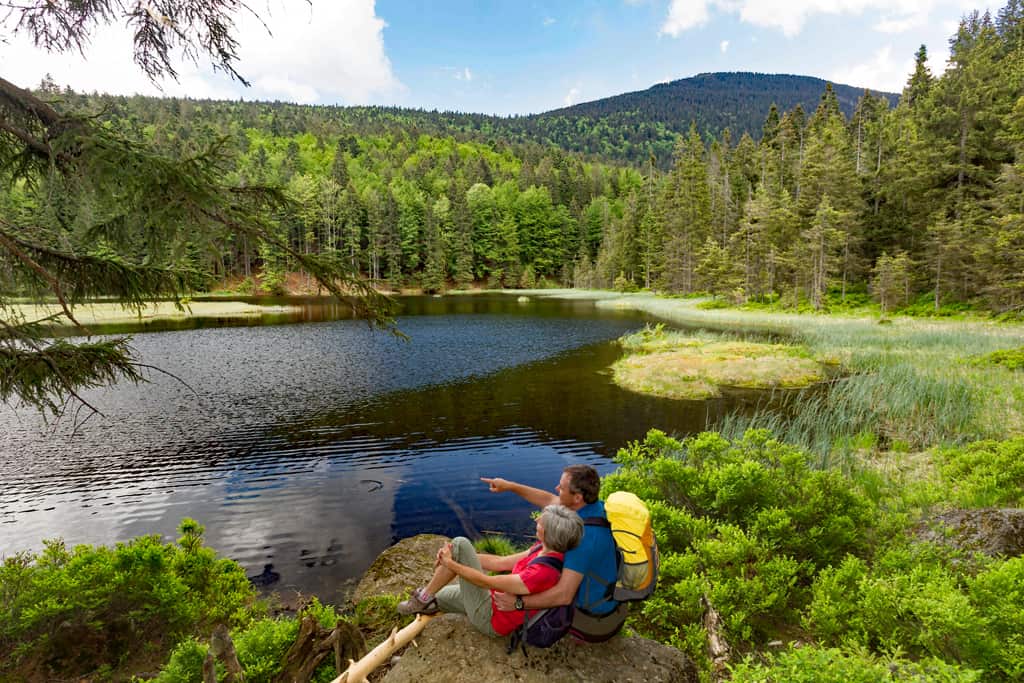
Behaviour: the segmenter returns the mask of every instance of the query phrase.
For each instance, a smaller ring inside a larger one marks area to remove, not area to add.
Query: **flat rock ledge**
[[[521,650],[506,654],[506,639],[490,638],[477,632],[462,615],[449,614],[436,617],[428,624],[413,646],[407,647],[393,667],[383,679],[384,683],[419,683],[432,680],[444,680],[454,683],[477,683],[481,681],[514,681],[524,683],[698,683],[699,677],[693,662],[680,651],[644,638],[620,635],[602,644],[580,644],[568,638],[545,650],[530,648],[525,656]]]
[[[405,648],[382,680],[386,683],[419,683],[432,680],[444,680],[454,683],[477,683],[481,681],[514,681],[526,683],[696,683],[700,680],[696,667],[686,655],[675,649],[644,638],[622,635],[602,644],[580,644],[567,637],[550,649],[529,648],[526,656],[519,650],[510,655],[506,653],[507,639],[490,638],[476,631],[463,615],[440,615],[431,620],[412,646]],[[404,594],[411,587],[425,584],[432,572],[436,551],[447,537],[425,534],[403,540],[380,555],[360,581],[354,595],[356,601],[381,593]]]
[[[952,546],[964,550],[981,552],[990,556],[1018,557],[1024,554],[1024,509],[1014,508],[987,508],[954,510],[941,513],[919,524],[915,533],[921,540]]]

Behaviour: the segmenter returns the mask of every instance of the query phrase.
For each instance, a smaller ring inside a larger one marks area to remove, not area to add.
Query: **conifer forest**
[[[735,301],[775,301],[819,308],[868,293],[887,310],[970,303],[1002,314],[1024,306],[1024,108],[1019,97],[1024,55],[1024,13],[1014,1],[994,16],[968,14],[951,40],[950,66],[943,74],[930,74],[923,46],[895,107],[887,96],[865,92],[847,117],[829,84],[814,108],[770,109],[757,130],[702,130],[692,123],[685,134],[670,134],[671,151],[656,138],[635,150],[633,164],[575,153],[550,144],[557,128],[573,123],[611,141],[624,140],[631,125],[563,115],[531,121],[387,108],[350,108],[78,94],[44,81],[37,94],[58,108],[88,112],[122,134],[184,157],[219,152],[225,176],[246,186],[280,185],[294,202],[276,217],[274,229],[297,253],[338,255],[363,278],[384,289],[417,288],[432,292],[479,283],[491,287],[573,286],[653,289],[682,294],[704,292]],[[209,283],[246,278],[268,292],[279,291],[285,272],[297,266],[275,242],[232,239],[187,255]],[[51,221],[59,212],[59,188],[18,185],[3,190],[2,213]]]

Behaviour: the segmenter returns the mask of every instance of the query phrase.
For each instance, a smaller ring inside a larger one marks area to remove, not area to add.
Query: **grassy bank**
[[[699,300],[670,299],[647,294],[620,294],[611,292],[539,290],[530,294],[593,300],[599,308],[641,311],[684,328],[742,336],[773,337],[804,347],[812,357],[836,360],[846,375],[828,391],[796,400],[801,402],[780,412],[767,412],[743,419],[732,418],[717,426],[730,436],[739,436],[749,427],[767,427],[787,442],[808,447],[823,458],[862,447],[884,451],[914,451],[940,444],[961,444],[978,439],[999,438],[1024,433],[1024,375],[1010,362],[989,361],[988,354],[1024,347],[1024,326],[1018,324],[893,317],[888,324],[879,324],[878,318],[753,312],[733,309],[701,309]]]
[[[114,302],[98,302],[79,305],[74,310],[75,317],[83,326],[113,324],[160,320],[176,320],[190,318],[232,318],[239,319],[258,318],[264,314],[282,312],[292,308],[285,306],[263,306],[236,301],[193,301],[180,304],[171,301],[151,302],[139,311],[130,310]],[[61,315],[62,310],[58,303],[41,305],[33,304],[14,304],[9,307],[14,314],[28,320],[42,320]],[[68,322],[65,317],[56,321],[56,327]]]
[[[628,354],[612,365],[613,378],[620,386],[641,393],[669,398],[697,400],[720,396],[722,387],[765,389],[806,387],[825,378],[826,369],[803,349],[797,346],[722,339],[716,335],[670,332],[658,325],[624,337],[619,341]]]

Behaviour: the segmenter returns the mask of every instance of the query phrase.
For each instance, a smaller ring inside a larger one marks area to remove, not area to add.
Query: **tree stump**
[[[221,661],[226,671],[224,683],[240,683],[244,681],[244,674],[233,643],[226,625],[218,624],[214,628],[210,641],[209,652],[203,666],[204,683],[216,682],[215,665],[214,658]]]
[[[362,635],[356,627],[344,620],[339,620],[335,628],[329,630],[321,627],[313,616],[302,613],[298,635],[295,642],[289,649],[284,658],[281,674],[276,679],[277,683],[308,683],[317,668],[327,656],[333,653],[336,670],[340,672],[345,669],[345,663],[350,659],[358,659],[365,651],[365,644]]]

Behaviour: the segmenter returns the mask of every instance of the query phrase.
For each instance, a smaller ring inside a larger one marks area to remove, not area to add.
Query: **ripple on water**
[[[275,589],[292,587],[330,597],[395,539],[422,532],[479,534],[493,529],[526,536],[532,529],[527,507],[513,496],[494,496],[479,481],[479,476],[500,475],[550,489],[565,463],[589,461],[605,472],[612,466],[605,456],[661,418],[685,431],[703,427],[708,414],[702,405],[699,417],[679,418],[679,405],[625,394],[599,373],[618,353],[606,342],[639,325],[635,317],[534,317],[517,314],[412,316],[399,320],[411,343],[373,332],[357,320],[258,328],[216,328],[137,335],[132,342],[142,362],[163,368],[185,382],[154,372],[148,384],[89,391],[85,397],[107,416],[88,419],[73,435],[69,418],[51,428],[32,412],[0,407],[0,555],[40,547],[40,539],[63,535],[69,542],[108,543],[154,532],[173,539],[178,521],[189,515],[207,526],[207,542],[257,574],[270,561],[283,578]]]

